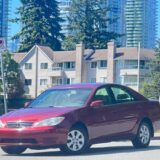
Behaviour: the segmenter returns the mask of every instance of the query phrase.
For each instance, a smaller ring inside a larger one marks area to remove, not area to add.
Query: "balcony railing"
[[[53,67],[52,70],[55,71],[61,71],[64,70],[60,67]]]
[[[129,86],[138,86],[138,83],[136,82],[124,82],[124,84],[122,85]]]
[[[54,77],[59,77],[63,76],[63,69],[60,67],[54,67],[50,69],[49,70],[48,74],[49,72],[49,76]]]
[[[124,65],[123,69],[138,69],[138,65]],[[140,65],[140,69],[149,69],[149,67],[144,65]]]

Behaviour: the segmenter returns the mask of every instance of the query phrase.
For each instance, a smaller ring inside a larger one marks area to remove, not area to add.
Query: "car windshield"
[[[84,88],[80,89],[81,88],[77,89],[60,89],[48,90],[44,92],[35,99],[29,106],[31,108],[37,108],[54,107],[82,107],[86,102],[90,94],[92,89],[88,89]]]

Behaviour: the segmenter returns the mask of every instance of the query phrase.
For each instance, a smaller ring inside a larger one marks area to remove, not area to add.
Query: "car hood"
[[[7,122],[10,121],[8,122],[20,121],[33,122],[40,121],[45,119],[54,117],[61,116],[65,114],[73,111],[78,109],[77,107],[65,108],[66,107],[62,108],[58,108],[54,107],[52,108],[33,108],[21,109],[11,112],[8,113],[4,115],[0,118],[3,122]]]

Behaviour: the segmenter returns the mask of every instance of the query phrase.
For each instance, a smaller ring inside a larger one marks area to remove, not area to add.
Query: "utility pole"
[[[140,57],[141,47],[141,43],[139,41],[138,48],[138,72],[137,81],[138,91],[140,91]]]
[[[5,96],[7,96],[6,92],[6,88],[5,83],[6,85],[5,80],[4,72],[3,61],[3,53],[6,49],[5,43],[5,39],[4,38],[0,38],[0,54],[1,68],[1,75],[2,83],[3,93],[4,97],[3,95],[4,101],[4,111],[6,114],[8,110],[7,107],[7,97]]]
[[[3,60],[3,55],[1,51],[0,55],[1,63],[1,72],[2,84],[3,88],[4,100],[4,112],[7,113],[7,106],[6,93],[6,88],[5,83],[6,85],[5,80],[4,73]]]

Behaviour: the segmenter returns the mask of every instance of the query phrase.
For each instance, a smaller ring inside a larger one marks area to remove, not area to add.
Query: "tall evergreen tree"
[[[63,21],[59,16],[58,2],[55,0],[21,0],[22,6],[17,9],[17,14],[19,14],[21,18],[14,19],[13,22],[19,22],[22,24],[22,28],[20,32],[12,38],[20,38],[21,42],[20,46],[19,51],[26,51],[30,49],[34,44],[45,45],[49,45],[52,49],[56,50],[60,50],[61,48],[61,40],[62,40],[64,36],[60,33],[61,29],[60,22]]]
[[[105,6],[106,0],[80,0],[82,1],[76,0],[72,0],[71,3],[69,10],[70,11],[68,19],[69,23],[69,36],[66,37],[64,42],[63,43],[63,48],[68,50],[73,49],[75,48],[75,44],[77,43],[84,42],[86,46],[86,48],[107,48],[106,43],[112,39],[115,39],[120,36],[119,34],[112,32],[108,32],[107,30],[110,24],[117,22],[117,18],[112,19],[107,17],[108,12],[112,10],[108,8],[106,4]]]
[[[151,70],[150,71],[148,75],[147,74],[148,79],[147,80],[143,85],[141,90],[142,94],[146,95],[144,96],[151,98],[149,97],[153,97],[157,99],[158,99],[160,95],[160,38],[157,42],[157,46],[155,50],[156,54],[155,57],[150,64],[150,66],[149,64]]]

